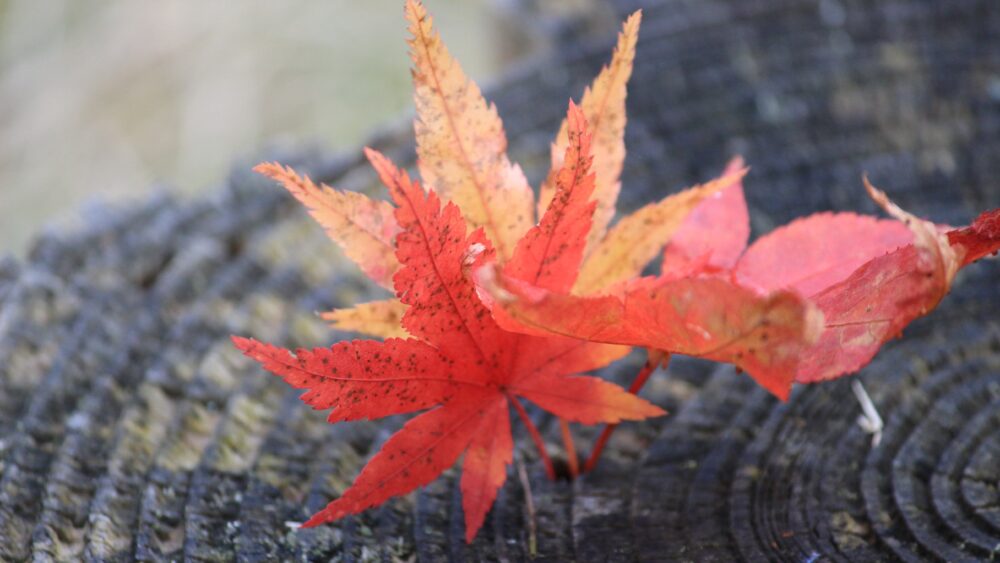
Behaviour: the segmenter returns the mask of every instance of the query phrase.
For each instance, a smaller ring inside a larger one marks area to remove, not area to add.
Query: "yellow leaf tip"
[[[404,8],[404,17],[411,26],[410,30],[414,37],[418,36],[417,29],[424,26],[425,22],[427,27],[431,27],[433,23],[430,19],[426,8],[420,0],[406,0]]]
[[[633,13],[629,15],[625,22],[623,27],[634,32],[634,30],[638,28],[641,23],[643,15],[643,11],[641,8],[634,11]]]
[[[425,8],[420,0],[406,0],[404,3],[404,11],[408,17],[411,15],[415,15],[419,12],[420,13],[427,13]]]
[[[638,39],[639,30],[642,19],[642,10],[640,9],[632,13],[623,23],[621,32],[619,33],[617,51],[624,48],[631,52],[634,51],[634,46]]]

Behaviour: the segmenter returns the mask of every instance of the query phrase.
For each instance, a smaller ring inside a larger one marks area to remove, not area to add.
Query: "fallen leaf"
[[[416,338],[342,342],[328,348],[291,351],[243,338],[233,338],[237,348],[292,385],[307,390],[301,399],[316,408],[332,408],[330,422],[375,418],[432,409],[410,420],[369,462],[350,488],[304,524],[309,527],[356,513],[430,482],[465,453],[461,486],[468,542],[475,536],[504,481],[513,450],[508,408],[523,397],[564,420],[589,423],[635,420],[663,414],[663,410],[601,379],[575,374],[604,366],[626,354],[627,348],[552,336],[539,338],[502,331],[478,297],[468,273],[496,254],[481,228],[470,233],[458,207],[452,203],[443,204],[435,192],[426,192],[378,152],[367,150],[368,157],[396,201],[395,218],[401,230],[394,239],[401,269],[393,276],[398,298],[406,307],[401,324]],[[567,172],[564,190],[573,190],[588,176],[586,156],[568,158],[579,170]],[[565,236],[566,232],[556,226],[538,229],[522,247],[529,249],[546,237]],[[538,270],[549,254],[523,251],[522,266]],[[576,151],[585,151],[588,137],[581,118],[576,135]]]
[[[848,213],[820,213],[799,219],[760,238],[741,256],[704,267],[704,261],[689,258],[700,254],[733,256],[736,246],[728,236],[723,236],[715,249],[715,238],[693,236],[708,233],[704,226],[745,223],[746,211],[741,187],[733,186],[716,200],[706,200],[695,212],[668,247],[663,272],[668,276],[668,267],[678,270],[673,275],[714,274],[731,280],[763,295],[779,289],[791,290],[811,301],[824,317],[823,327],[815,344],[802,348],[793,380],[804,383],[826,380],[855,372],[868,364],[885,342],[900,335],[903,329],[917,318],[932,311],[949,290],[958,269],[1000,248],[1000,209],[981,214],[968,228],[950,229],[940,227],[903,211],[865,181],[871,197],[897,220],[884,220]]]
[[[869,363],[885,342],[901,335],[904,328],[914,320],[931,312],[949,291],[958,270],[978,258],[1000,249],[1000,241],[995,226],[1000,210],[984,213],[969,227],[942,233],[936,225],[907,213],[891,202],[885,194],[871,186],[866,179],[866,187],[874,200],[912,232],[913,242],[885,255],[870,260],[859,267],[844,280],[828,287],[811,298],[825,315],[825,328],[818,342],[806,351],[796,374],[796,381],[809,383],[831,379],[857,371]]]

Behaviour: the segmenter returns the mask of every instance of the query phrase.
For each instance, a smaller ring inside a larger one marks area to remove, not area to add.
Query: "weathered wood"
[[[25,262],[0,261],[0,560],[158,561],[163,560],[524,560],[531,557],[524,487],[513,470],[476,542],[464,545],[457,478],[449,474],[416,494],[333,525],[302,531],[293,527],[344,489],[399,421],[328,425],[290,390],[234,353],[226,338],[233,332],[303,346],[345,337],[324,329],[311,312],[375,296],[294,204],[242,162],[215,194],[189,203],[161,195],[142,205],[105,210],[79,231],[44,234]],[[887,424],[878,447],[856,423],[860,410],[845,380],[799,389],[782,405],[731,369],[679,358],[645,392],[672,413],[664,419],[622,426],[597,471],[573,483],[548,481],[526,451],[539,561],[992,560],[1000,555],[1000,266],[994,259],[968,269],[940,309],[915,325],[860,375]],[[734,151],[754,167],[746,185],[756,234],[804,213],[827,209],[873,209],[859,185],[863,170],[904,207],[943,222],[965,223],[977,209],[1000,206],[1000,13],[990,0],[914,1],[810,0],[615,0],[594,14],[646,9],[631,90],[623,202],[629,207],[715,174]],[[548,144],[566,106],[608,57],[610,37],[595,38],[582,29],[614,29],[588,18],[585,26],[565,23],[554,51],[522,65],[492,90],[510,135],[512,155],[537,182],[548,163]],[[348,187],[373,190],[373,178],[355,154],[345,159],[281,154],[267,155]],[[413,161],[409,129],[397,126],[373,141],[401,163]],[[626,364],[606,374],[622,381],[638,366]],[[538,416],[555,449],[557,428]]]

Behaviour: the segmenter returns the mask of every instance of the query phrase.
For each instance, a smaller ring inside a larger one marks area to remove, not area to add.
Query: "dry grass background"
[[[43,225],[73,217],[87,199],[137,199],[157,185],[193,194],[222,180],[235,156],[251,153],[272,142],[317,143],[334,149],[353,147],[374,126],[411,108],[402,0],[103,0],[0,0],[0,254],[23,254],[28,241]],[[499,64],[494,10],[488,0],[426,0],[445,38],[474,79],[491,76]]]

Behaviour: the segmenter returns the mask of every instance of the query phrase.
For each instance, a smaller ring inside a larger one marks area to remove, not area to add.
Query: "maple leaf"
[[[686,218],[665,249],[661,276],[630,281],[618,295],[584,299],[545,290],[507,273],[500,282],[486,275],[486,288],[501,299],[489,301],[501,327],[530,334],[557,334],[700,356],[735,363],[778,397],[786,400],[793,382],[815,382],[857,371],[872,359],[880,347],[915,319],[930,312],[946,294],[958,269],[998,249],[997,211],[985,212],[969,227],[947,231],[905,213],[868,185],[872,197],[898,220],[883,220],[851,213],[819,213],[795,221],[764,236],[748,248],[749,220],[741,183],[736,183],[706,199]],[[726,171],[742,168],[742,160],[733,160]],[[726,344],[715,348],[706,347],[713,341]]]
[[[482,228],[469,233],[460,209],[453,203],[442,204],[435,191],[427,192],[375,150],[366,153],[395,200],[396,254],[401,266],[393,278],[398,298],[406,306],[401,325],[416,338],[342,342],[328,348],[291,351],[243,338],[233,338],[238,349],[293,386],[307,390],[301,399],[317,409],[332,408],[330,422],[375,418],[432,409],[413,418],[382,447],[343,494],[304,524],[308,527],[356,513],[430,482],[464,454],[461,483],[467,542],[475,536],[506,477],[512,454],[509,407],[524,412],[518,398],[524,398],[564,420],[590,424],[640,419],[663,414],[663,410],[599,378],[574,375],[601,367],[623,355],[628,349],[559,337],[531,337],[501,330],[477,296],[467,271],[496,255]],[[517,247],[511,267],[538,272],[535,281],[558,278],[560,270],[545,269],[558,254],[559,246],[549,243],[574,232],[573,221],[543,220]],[[593,179],[588,174],[590,140],[581,117],[573,131],[574,141],[557,198],[563,202],[584,197]],[[569,287],[570,279],[561,281],[558,287]]]
[[[897,220],[884,220],[848,213],[818,213],[795,221],[758,239],[749,249],[724,240],[721,252],[712,248],[713,238],[689,239],[684,233],[700,232],[698,224],[686,224],[667,248],[663,266],[690,273],[726,272],[740,284],[761,293],[786,288],[808,298],[824,316],[823,328],[817,342],[803,349],[793,380],[804,383],[826,380],[857,371],[870,361],[885,342],[899,335],[910,322],[930,312],[949,290],[957,270],[1000,248],[1000,230],[997,226],[998,210],[983,213],[971,226],[959,229],[945,229],[913,216],[897,207],[866,181],[866,187],[873,199]],[[741,187],[733,186],[717,200],[706,200],[692,216],[707,224],[750,224]],[[709,266],[691,257],[708,252],[725,254],[729,259]]]
[[[689,257],[705,252],[704,240],[692,246],[680,235],[667,249],[665,264],[682,270],[707,272],[727,270],[736,281],[759,292],[788,288],[808,298],[824,316],[823,328],[817,342],[803,349],[793,380],[804,383],[822,381],[855,372],[868,364],[885,342],[899,335],[910,322],[930,312],[948,292],[959,269],[1000,248],[999,209],[982,213],[968,228],[946,229],[913,216],[891,203],[885,195],[866,182],[866,187],[873,199],[898,221],[884,220],[847,213],[819,213],[796,221],[759,239],[740,256],[726,243],[723,251],[731,258],[715,267],[703,267]],[[693,215],[712,218],[709,222],[749,223],[741,187],[732,187],[719,201],[706,201]],[[698,227],[686,225],[681,232]]]
[[[904,328],[916,319],[930,313],[950,290],[956,274],[963,267],[1000,248],[1000,232],[997,228],[1000,208],[983,213],[968,227],[941,232],[936,225],[907,213],[891,202],[885,194],[871,186],[865,178],[865,185],[874,200],[912,232],[912,242],[883,255],[868,260],[843,279],[824,288],[811,297],[825,316],[825,328],[818,342],[807,350],[796,374],[796,380],[805,383],[826,380],[856,372],[870,362],[884,343],[901,335]]]
[[[568,452],[574,451],[566,421],[609,424],[663,414],[660,409],[599,378],[575,375],[604,366],[628,353],[628,348],[550,334],[528,335],[503,330],[483,304],[490,299],[469,277],[486,263],[503,263],[504,273],[549,291],[571,293],[616,292],[650,262],[700,201],[738,181],[746,171],[736,167],[721,178],[652,203],[607,229],[615,205],[624,155],[625,97],[641,16],[638,12],[626,21],[610,64],[600,73],[578,107],[571,103],[553,147],[553,169],[541,191],[540,221],[535,225],[533,194],[519,168],[507,159],[505,134],[498,114],[449,54],[419,1],[407,0],[405,11],[411,33],[418,167],[427,191],[374,150],[365,153],[397,206],[315,184],[278,164],[263,164],[257,170],[279,181],[302,203],[364,273],[385,287],[390,276],[397,297],[322,314],[334,327],[385,338],[384,342],[353,341],[319,349],[290,351],[240,337],[233,340],[241,350],[293,386],[307,390],[301,398],[317,409],[333,408],[329,420],[335,422],[423,411],[392,436],[345,493],[306,523],[311,526],[360,511],[426,483],[463,456],[461,486],[468,541],[475,535],[504,480],[512,454],[509,414],[511,405],[525,422],[551,475],[545,448],[518,398],[525,398],[559,418]],[[594,133],[588,133],[588,118],[595,122]]]

